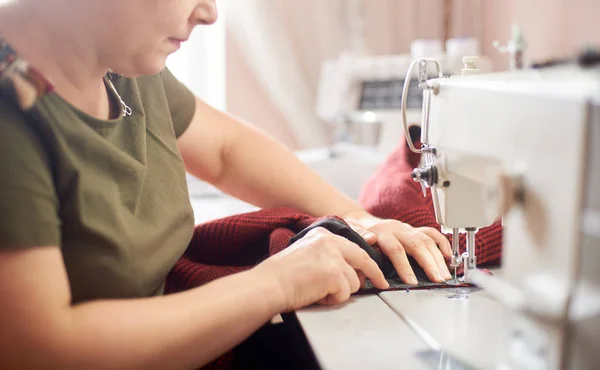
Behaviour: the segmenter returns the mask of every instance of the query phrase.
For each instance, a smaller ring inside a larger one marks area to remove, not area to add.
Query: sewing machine
[[[413,177],[423,185],[423,192],[432,191],[437,221],[451,233],[466,232],[469,251],[462,256],[454,246],[453,267],[464,266],[465,274],[461,279],[481,287],[481,291],[453,289],[442,291],[384,292],[377,296],[359,297],[338,309],[310,308],[298,312],[297,316],[323,369],[352,368],[470,369],[594,369],[600,366],[600,178],[600,67],[572,65],[477,75],[476,59],[466,59],[464,76],[444,78],[440,64],[429,58],[414,61],[408,73],[419,67],[417,86],[423,90],[422,148],[411,148],[424,153],[422,165],[413,172]],[[502,268],[491,277],[478,269],[474,246],[475,232],[501,218],[504,226]],[[434,65],[441,78],[431,79],[424,71]]]
[[[402,134],[400,111],[401,97],[405,80],[417,81],[416,73],[406,74],[414,58],[409,54],[399,54],[397,55],[345,55],[326,61],[322,64],[318,83],[316,109],[317,116],[324,121],[338,126],[334,141],[343,140],[373,147],[384,154],[388,154],[397,146]],[[410,124],[419,125],[421,121],[421,109],[423,95],[417,84],[413,82],[405,98],[407,117]],[[439,52],[434,54],[443,68],[445,76],[460,74],[462,67],[462,57],[443,54]],[[491,70],[491,63],[487,58],[481,57],[478,66],[483,73]],[[435,72],[430,68],[429,73]]]
[[[453,230],[455,236],[463,228],[467,233],[467,252],[460,257],[454,244],[452,267],[464,266],[464,281],[474,283],[511,310],[508,341],[503,361],[508,368],[525,369],[591,368],[593,363],[600,366],[600,356],[592,348],[600,349],[600,330],[591,335],[590,324],[600,329],[600,275],[590,261],[600,261],[600,198],[597,194],[600,184],[600,68],[584,68],[573,65],[539,70],[526,70],[497,74],[419,81],[425,96],[421,149],[410,148],[425,155],[424,164],[413,172],[414,179],[422,184],[424,190],[431,188],[438,223]],[[478,228],[488,226],[501,216],[504,224],[503,265],[502,277],[491,277],[478,271],[474,251],[474,235]],[[422,59],[416,63],[422,71],[430,61]],[[470,64],[467,74],[475,69]]]

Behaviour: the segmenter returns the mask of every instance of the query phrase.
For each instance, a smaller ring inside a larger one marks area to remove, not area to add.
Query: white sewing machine
[[[466,281],[474,282],[511,311],[507,323],[509,329],[506,347],[500,362],[508,368],[524,369],[593,368],[600,365],[600,277],[597,265],[600,261],[600,114],[600,68],[583,68],[573,65],[546,69],[421,81],[426,99],[422,138],[425,164],[413,173],[415,180],[432,189],[437,221],[457,233],[459,229],[467,230],[467,253],[461,258],[455,254],[455,264],[464,263]],[[490,277],[477,270],[473,244],[475,231],[503,216],[504,230],[502,277]],[[420,61],[415,63],[421,70],[428,61]]]
[[[296,313],[322,367],[327,370],[361,368],[393,369],[402,366],[413,369],[595,369],[600,367],[600,66],[585,68],[572,65],[542,69],[431,79],[421,72],[418,86],[424,90],[423,167],[415,170],[414,177],[433,192],[437,222],[455,232],[467,230],[471,254],[455,256],[454,265],[465,264],[465,279],[480,286],[482,291],[442,291],[384,292],[377,296],[359,297],[339,309],[309,308]],[[478,270],[473,246],[475,230],[489,225],[502,215],[504,224],[502,269],[490,277]],[[422,70],[436,61],[429,59],[413,63]],[[476,65],[468,63],[465,74],[476,73]]]
[[[358,141],[364,140],[386,155],[396,147],[402,135],[402,129],[400,111],[401,97],[405,80],[417,80],[416,73],[406,74],[414,58],[409,54],[399,54],[397,55],[366,55],[362,56],[344,55],[324,62],[321,67],[319,82],[317,93],[316,110],[318,117],[327,122],[337,122],[345,120],[358,121],[355,127],[359,134],[363,134],[367,139],[359,137]],[[409,124],[420,125],[421,119],[422,93],[416,84],[413,84],[405,99]],[[461,73],[462,57],[450,56],[440,53],[433,53],[444,69],[444,74],[448,76]],[[482,57],[479,61],[479,69],[485,73],[491,69],[491,64],[487,58]],[[374,120],[382,126],[369,136],[368,127]],[[431,68],[427,71],[432,75],[436,71]]]

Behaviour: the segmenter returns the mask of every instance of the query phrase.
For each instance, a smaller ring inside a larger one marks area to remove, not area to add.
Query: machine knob
[[[433,185],[437,184],[438,180],[438,171],[436,165],[426,165],[426,166],[414,169],[411,174],[414,181],[420,182],[428,187],[432,187]]]

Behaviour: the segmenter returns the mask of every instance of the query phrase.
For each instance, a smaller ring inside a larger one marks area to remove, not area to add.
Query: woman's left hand
[[[452,253],[450,243],[446,237],[437,229],[429,227],[421,227],[415,228],[405,223],[395,220],[377,218],[365,212],[354,212],[343,217],[345,221],[371,245],[377,244],[380,249],[391,261],[402,280],[408,284],[418,284],[417,279],[411,267],[407,256],[412,256],[424,270],[430,280],[434,282],[442,282],[452,278],[443,256],[450,257]]]

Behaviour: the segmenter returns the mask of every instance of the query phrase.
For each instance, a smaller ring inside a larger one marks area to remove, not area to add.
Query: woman
[[[405,282],[416,283],[406,255],[414,256],[434,282],[450,278],[441,251],[450,256],[448,241],[434,229],[416,229],[397,221],[376,219],[304,167],[289,151],[254,129],[210,107],[195,97],[165,69],[165,59],[188,38],[194,26],[214,23],[217,17],[215,0],[7,0],[0,8],[3,65],[0,105],[0,292],[1,298],[0,367],[36,369],[150,368],[195,369],[237,344],[276,314],[317,302],[331,304],[344,301],[359,288],[360,279],[369,278],[378,289],[389,286],[375,263],[357,245],[321,229],[314,230],[283,252],[270,258],[252,269],[179,294],[161,296],[165,276],[184,251],[193,233],[193,216],[186,188],[185,170],[231,194],[261,207],[289,206],[315,216],[338,214],[353,224],[370,243],[377,243],[389,257]],[[9,68],[14,60],[20,61],[20,68]]]

